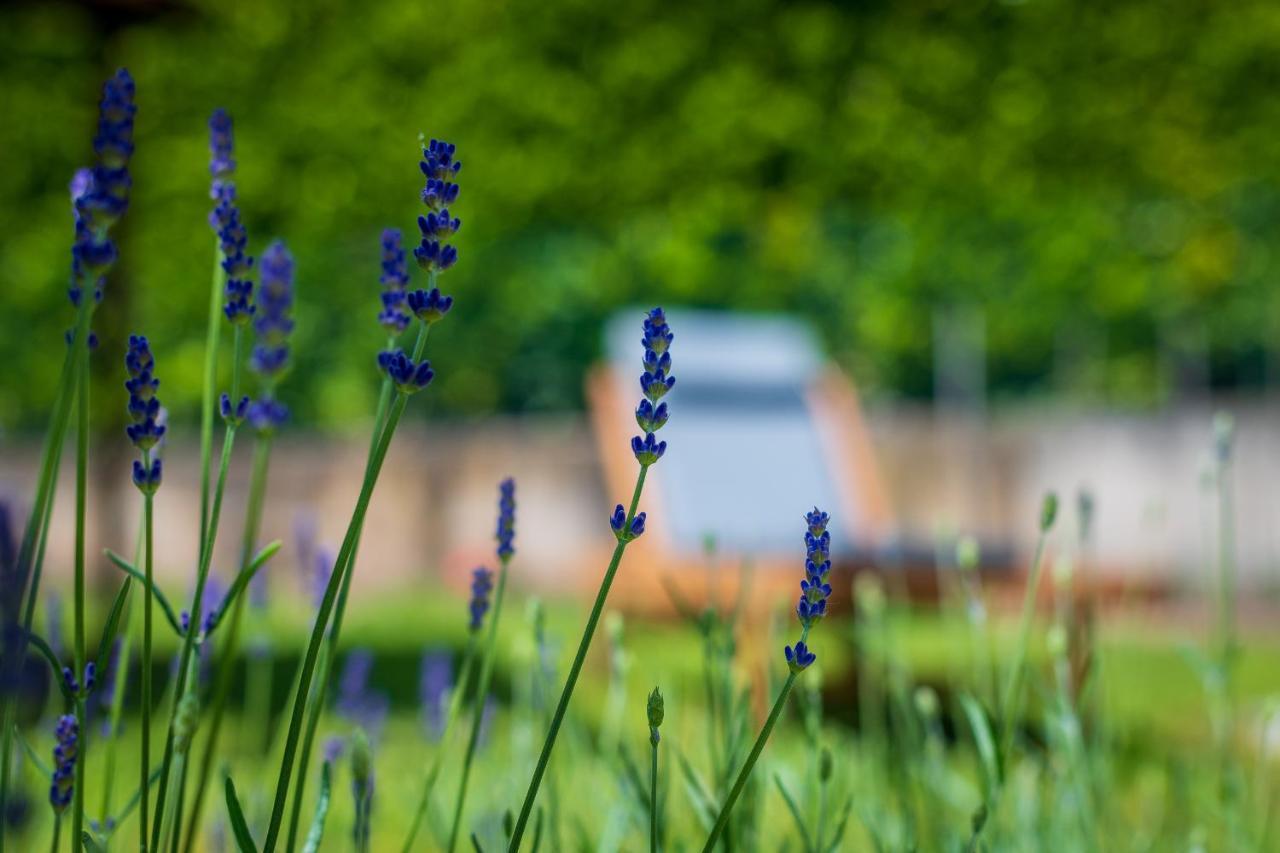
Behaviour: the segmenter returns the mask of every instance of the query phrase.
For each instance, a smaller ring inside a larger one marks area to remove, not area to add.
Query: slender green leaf
[[[474,850],[478,853],[484,853],[484,849],[480,843],[476,833],[472,832],[470,837]]]
[[[227,776],[225,782],[225,796],[231,825],[240,853],[257,853],[257,848],[250,833],[238,800],[234,784],[230,776]]]
[[[846,799],[841,814],[840,818],[836,825],[833,837],[826,849],[826,853],[831,853],[840,849],[841,842],[847,830],[849,819],[852,813],[853,801],[853,796],[849,795]]]
[[[106,837],[110,837],[112,833],[120,827],[128,816],[138,807],[141,797],[141,789],[136,787],[133,793],[111,823],[115,828],[105,833]],[[156,765],[149,776],[148,781],[148,789],[154,785],[160,777],[162,766]]]
[[[104,678],[107,661],[107,657],[118,633],[122,614],[131,586],[132,578],[126,576],[113,602],[107,621],[104,626],[95,659],[99,668],[103,670]]]
[[[1000,782],[1000,766],[994,739],[987,716],[978,701],[967,693],[960,696],[960,702],[973,735],[975,746],[978,752],[984,771],[984,799],[989,803]]]
[[[42,777],[47,780],[52,777],[52,770],[41,758],[22,734],[18,726],[15,724],[12,730],[16,739],[18,740],[27,756]]]
[[[322,767],[320,789],[312,822],[303,846],[303,853],[315,853],[319,850],[323,835],[324,826],[330,804],[331,782],[331,762],[325,761]]]
[[[543,810],[540,806],[537,810],[534,821],[533,837],[531,847],[531,853],[538,853],[542,839],[543,819]]]
[[[74,698],[67,686],[62,674],[63,666],[51,648],[44,639],[32,632],[27,635],[29,643],[46,659],[52,669],[54,681],[59,687],[64,696],[69,700]]]
[[[237,576],[216,610],[212,621],[206,633],[211,634],[221,622],[224,616],[235,600],[244,590],[261,567],[280,550],[282,542],[275,540],[264,547]]]
[[[717,816],[718,808],[715,798],[711,795],[706,785],[679,748],[673,745],[670,750],[674,752],[695,806],[699,820],[706,830],[710,830]]]
[[[773,779],[790,813],[802,839],[806,851],[814,851],[814,845],[809,833],[807,824],[796,802],[778,773],[773,773]]]
[[[164,613],[168,622],[179,637],[185,636],[174,610],[158,586],[151,585],[152,594]],[[133,565],[119,555],[107,549],[105,553],[110,561],[119,569],[132,577],[146,588],[147,582],[145,575],[137,570]]]

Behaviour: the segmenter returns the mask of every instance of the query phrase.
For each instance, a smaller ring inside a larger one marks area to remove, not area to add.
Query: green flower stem
[[[1017,718],[1021,713],[1022,687],[1025,674],[1026,656],[1042,572],[1041,568],[1047,537],[1047,530],[1042,529],[1038,536],[1026,589],[1017,638],[1013,646],[1014,659],[1006,678],[1001,703],[1001,736],[999,757],[1003,767],[1002,778],[1006,778],[1011,768],[1011,755]]]
[[[164,806],[172,778],[170,771],[172,766],[174,725],[178,709],[190,681],[188,672],[193,655],[196,636],[200,630],[203,596],[217,534],[227,475],[237,430],[234,424],[229,423],[225,430],[218,474],[205,537],[201,544],[195,589],[189,611],[189,627],[184,636],[176,685],[171,706],[164,758],[162,762],[161,785],[157,794],[157,803],[152,835],[153,847],[158,852],[162,824],[166,817]],[[244,327],[237,325],[235,329],[231,397],[234,406],[239,394],[239,366]]]
[[[373,459],[367,469],[361,491],[315,621],[300,675],[292,711],[267,835],[263,845],[263,850],[274,850],[281,828],[292,772],[317,659],[344,575],[350,568],[352,554],[379,474],[396,427],[407,405],[408,395],[402,392],[396,395],[388,414],[386,423],[379,437]],[[426,342],[426,325],[420,328],[413,358],[419,359]],[[336,643],[336,630],[333,634]]]
[[[102,804],[100,813],[104,826],[112,811],[114,787],[119,740],[118,733],[129,669],[128,664],[132,643],[132,616],[134,605],[134,595],[132,589],[123,607],[120,626],[120,648],[116,663],[116,671],[112,674],[113,690],[108,715],[108,734],[105,745],[105,767]],[[137,533],[133,565],[138,565],[144,558],[142,551],[145,544],[145,518]],[[104,663],[103,678],[107,676],[105,668],[108,662]]]
[[[518,850],[561,726],[583,665],[615,575],[629,540],[620,539],[615,548],[600,587],[548,731],[516,824],[509,843],[509,852],[514,853]],[[636,513],[649,466],[641,464],[632,497],[622,530],[629,530]]]
[[[89,352],[86,340],[79,353],[81,361],[77,407],[75,527],[74,615],[75,671],[77,679],[82,679],[86,662],[85,637],[85,572],[86,566],[88,461],[90,385]],[[72,843],[80,839],[83,829],[85,773],[87,754],[88,729],[83,691],[77,691],[75,710],[80,725],[72,809]],[[82,302],[92,301],[92,296],[85,287],[82,293]]]
[[[59,847],[61,828],[61,813],[55,814],[51,848],[50,846],[51,853],[58,853]]]
[[[153,704],[152,664],[153,658],[153,575],[154,561],[153,556],[154,530],[153,495],[144,494],[145,578],[143,617],[143,647],[141,665],[141,722],[139,828],[140,848],[144,853],[147,849],[147,829],[149,817],[151,758],[151,715]],[[149,452],[144,452],[144,464],[149,471],[151,463]]]
[[[657,853],[658,847],[658,799],[657,795],[658,777],[658,738],[650,738],[651,746],[651,774],[650,797],[650,853]]]
[[[333,618],[333,626],[329,633],[324,652],[318,660],[316,682],[317,686],[309,700],[307,720],[298,761],[297,781],[290,818],[286,849],[291,852],[295,848],[309,768],[309,763],[320,718],[323,713],[332,667],[337,657],[337,638],[340,634],[353,572],[346,571],[338,596]],[[385,427],[388,409],[392,399],[393,387],[389,376],[382,383],[375,415],[365,473],[367,477],[380,438]],[[363,520],[357,530],[349,562],[354,563],[359,548],[363,524]],[[423,324],[415,358],[420,357],[430,327]],[[395,345],[395,337],[389,337],[387,344],[388,350]]]
[[[772,731],[784,708],[798,675],[797,671],[791,671],[782,686],[776,701],[753,747],[737,777],[724,803],[703,849],[704,853],[710,853],[727,827],[730,813],[742,791]],[[802,631],[801,643],[807,641],[808,627]]]
[[[247,589],[233,603],[229,621],[220,637],[221,646],[218,667],[209,709],[210,719],[204,749],[198,765],[195,788],[187,823],[186,841],[183,849],[189,853],[194,849],[208,785],[217,751],[222,721],[233,677],[245,602],[248,595]],[[260,434],[255,441],[240,561],[240,572],[246,571],[253,557],[260,530],[272,439],[271,434]]]
[[[508,559],[502,559],[493,609],[481,658],[481,667],[476,691],[474,692],[471,730],[464,759],[448,849],[449,853],[455,850],[464,809],[470,771],[478,744],[487,693],[489,689],[496,652],[498,627],[501,614],[508,573]]]
[[[410,853],[422,822],[425,818],[429,807],[430,797],[442,767],[444,753],[450,731],[461,709],[462,699],[466,691],[475,658],[476,644],[472,636],[467,644],[458,678],[452,691],[438,750],[424,778],[423,791],[413,819],[408,837],[402,849],[404,853]]]
[[[214,260],[207,325],[201,412],[201,485],[200,544],[204,542],[208,526],[210,487],[210,467],[212,452],[214,414],[216,405],[216,387],[218,358],[221,339],[222,305],[225,287],[225,272],[222,265],[224,258],[219,238],[215,238]]]

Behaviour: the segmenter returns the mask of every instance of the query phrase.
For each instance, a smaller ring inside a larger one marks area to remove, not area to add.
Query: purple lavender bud
[[[80,686],[76,678],[72,667],[65,665],[62,669],[62,678],[67,691],[74,695],[79,692]]]
[[[261,435],[268,435],[273,433],[288,422],[290,413],[286,405],[270,397],[264,397],[250,404],[247,414],[247,421],[254,430]]]
[[[411,394],[426,388],[435,376],[428,360],[416,363],[400,349],[392,351],[385,351],[379,354],[378,363],[384,373],[391,378],[394,385],[402,393]]]
[[[472,632],[478,632],[482,625],[484,617],[490,606],[490,594],[493,588],[493,573],[488,569],[478,566],[473,572],[473,579],[471,585],[471,599],[469,604],[470,618],[469,627]]]
[[[162,460],[157,456],[151,460],[150,468],[145,467],[140,461],[134,460],[133,465],[132,478],[135,485],[143,494],[154,495],[162,481]]]
[[[423,151],[423,159],[419,166],[426,179],[422,194],[422,201],[429,211],[427,215],[419,217],[419,227],[422,237],[420,244],[414,249],[414,256],[420,267],[431,272],[442,272],[456,264],[458,256],[456,248],[446,242],[461,226],[461,221],[450,215],[448,207],[458,199],[459,187],[453,182],[462,165],[454,159],[455,145],[432,139]]]
[[[496,553],[499,560],[504,564],[510,560],[514,553],[515,517],[515,480],[508,477],[501,482],[499,487],[500,497],[496,534],[497,546]]]
[[[442,319],[448,313],[452,306],[454,299],[450,296],[444,296],[437,287],[429,290],[415,290],[407,294],[407,303],[410,311],[427,325],[432,325]]]
[[[644,396],[636,410],[636,421],[646,435],[632,437],[632,450],[638,462],[645,467],[655,464],[665,453],[666,442],[657,440],[654,433],[665,425],[669,418],[668,404],[659,401],[674,387],[675,378],[670,375],[672,360],[669,349],[674,338],[661,308],[654,308],[644,317],[642,343],[644,350],[642,361],[644,371],[640,378],[640,385]]]
[[[133,444],[141,451],[148,451],[158,444],[166,432],[166,427],[159,422],[161,406],[156,394],[160,383],[154,376],[155,362],[146,336],[131,335],[125,361],[126,369],[131,377],[124,383],[129,395],[127,410],[133,422],[126,427],[126,433]]]
[[[220,398],[220,410],[222,418],[229,426],[237,426],[242,423],[249,411],[250,399],[247,395],[243,395],[240,400],[233,405],[229,394],[223,393]]]
[[[791,671],[798,674],[816,661],[816,655],[811,652],[802,640],[793,647],[789,645],[785,647],[784,652],[786,660]]]

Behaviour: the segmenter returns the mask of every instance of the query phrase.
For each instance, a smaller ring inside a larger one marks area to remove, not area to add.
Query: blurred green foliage
[[[461,263],[445,280],[459,306],[432,341],[438,383],[423,411],[464,415],[577,407],[583,372],[597,353],[600,321],[619,306],[640,302],[797,311],[817,323],[835,357],[862,385],[879,392],[927,396],[932,384],[932,316],[941,307],[985,312],[991,387],[998,393],[1080,390],[1110,402],[1158,402],[1187,362],[1220,386],[1264,383],[1280,331],[1280,257],[1273,248],[1280,178],[1280,7],[1268,2],[1023,2],[793,3],[414,2],[136,0],[128,3],[13,3],[0,10],[0,286],[1,427],[41,425],[71,314],[64,295],[71,221],[65,183],[88,158],[99,82],[119,63],[136,74],[140,105],[133,205],[121,229],[123,256],[102,309],[99,405],[113,405],[125,335],[139,329],[153,337],[167,402],[181,419],[195,411],[213,237],[208,228],[206,115],[220,105],[235,115],[240,194],[255,253],[281,235],[297,253],[300,282],[297,368],[284,393],[302,422],[334,427],[373,407],[379,231],[388,224],[415,231],[418,132],[457,141],[463,163]]]

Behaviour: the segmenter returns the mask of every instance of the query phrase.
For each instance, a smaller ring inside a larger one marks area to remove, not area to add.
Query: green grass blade
[[[318,853],[323,836],[324,826],[329,808],[331,792],[331,764],[327,760],[322,767],[320,788],[312,822],[302,848],[304,853]]]
[[[107,657],[111,646],[118,634],[122,612],[130,590],[132,578],[126,577],[119,590],[114,600],[100,639],[95,660],[102,669],[104,677]]]
[[[798,805],[789,791],[779,774],[773,773],[773,780],[787,807],[800,834],[806,851],[814,851],[814,845],[808,831],[807,825]]]
[[[984,800],[989,801],[999,786],[1001,777],[999,757],[997,753],[994,739],[987,716],[978,702],[974,697],[966,693],[960,696],[960,702],[973,736],[974,741],[983,769],[983,788]]]
[[[225,781],[225,795],[229,818],[240,853],[257,853],[257,847],[251,836],[240,805],[232,779],[229,775]]]
[[[108,558],[116,567],[144,585],[144,588],[149,585],[156,601],[160,606],[172,628],[179,637],[185,636],[180,624],[172,607],[161,591],[158,586],[148,584],[145,575],[137,570],[131,563],[109,549],[104,552]]]

